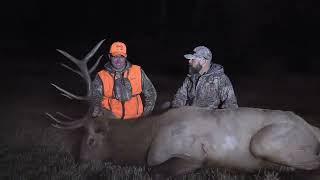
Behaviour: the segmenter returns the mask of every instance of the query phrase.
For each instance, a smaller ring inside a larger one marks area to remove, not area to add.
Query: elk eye
[[[96,129],[95,128],[95,133],[99,134],[100,133],[104,133],[106,131],[104,129],[100,128]]]

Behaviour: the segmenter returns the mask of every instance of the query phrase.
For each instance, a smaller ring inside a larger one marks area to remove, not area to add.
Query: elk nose
[[[89,144],[87,145],[91,147],[94,146],[95,142],[93,138],[88,138],[87,144]]]

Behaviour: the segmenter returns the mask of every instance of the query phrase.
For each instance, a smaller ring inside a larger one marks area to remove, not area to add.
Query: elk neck
[[[142,118],[135,122],[130,122],[118,120],[112,121],[110,124],[111,129],[110,130],[110,134],[112,150],[112,159],[119,163],[124,162],[127,164],[145,164],[146,162],[147,154],[153,138],[155,133],[157,132],[157,118]]]

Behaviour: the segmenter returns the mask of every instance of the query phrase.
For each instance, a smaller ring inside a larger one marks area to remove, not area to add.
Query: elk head
[[[62,95],[67,97],[71,99],[86,101],[89,105],[88,111],[82,118],[78,119],[74,119],[60,112],[56,112],[56,116],[57,115],[61,117],[59,118],[49,113],[45,114],[55,122],[51,124],[56,128],[70,130],[79,128],[84,127],[85,133],[82,139],[80,154],[80,159],[102,159],[105,152],[105,140],[106,134],[108,130],[108,124],[109,120],[115,118],[110,111],[104,111],[102,116],[95,118],[91,116],[93,107],[92,100],[91,77],[90,75],[95,69],[98,65],[103,55],[101,55],[89,70],[87,63],[96,52],[101,45],[105,40],[101,40],[84,58],[80,60],[74,57],[68,53],[62,50],[57,49],[58,53],[59,52],[70,60],[77,66],[79,70],[74,69],[70,67],[65,64],[60,64],[64,67],[74,72],[80,76],[85,80],[86,86],[86,95],[82,96],[76,95],[54,84],[50,84],[60,91]]]
[[[110,141],[110,136],[109,132],[110,130],[109,123],[111,119],[107,118],[103,115],[102,115],[91,120],[86,122],[84,126],[85,130],[84,136],[83,136],[80,149],[80,159],[83,160],[101,160],[110,158],[106,156],[112,152],[108,152],[109,146],[111,146]]]

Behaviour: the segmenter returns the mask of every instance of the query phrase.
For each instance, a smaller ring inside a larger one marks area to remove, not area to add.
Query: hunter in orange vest
[[[94,117],[99,116],[104,108],[111,111],[115,117],[120,119],[131,120],[150,113],[154,107],[157,95],[156,91],[152,83],[140,66],[131,64],[127,59],[127,48],[125,44],[121,42],[115,42],[110,46],[109,55],[110,62],[106,63],[103,70],[99,71],[98,74],[92,84],[93,96],[95,106],[92,115]]]

